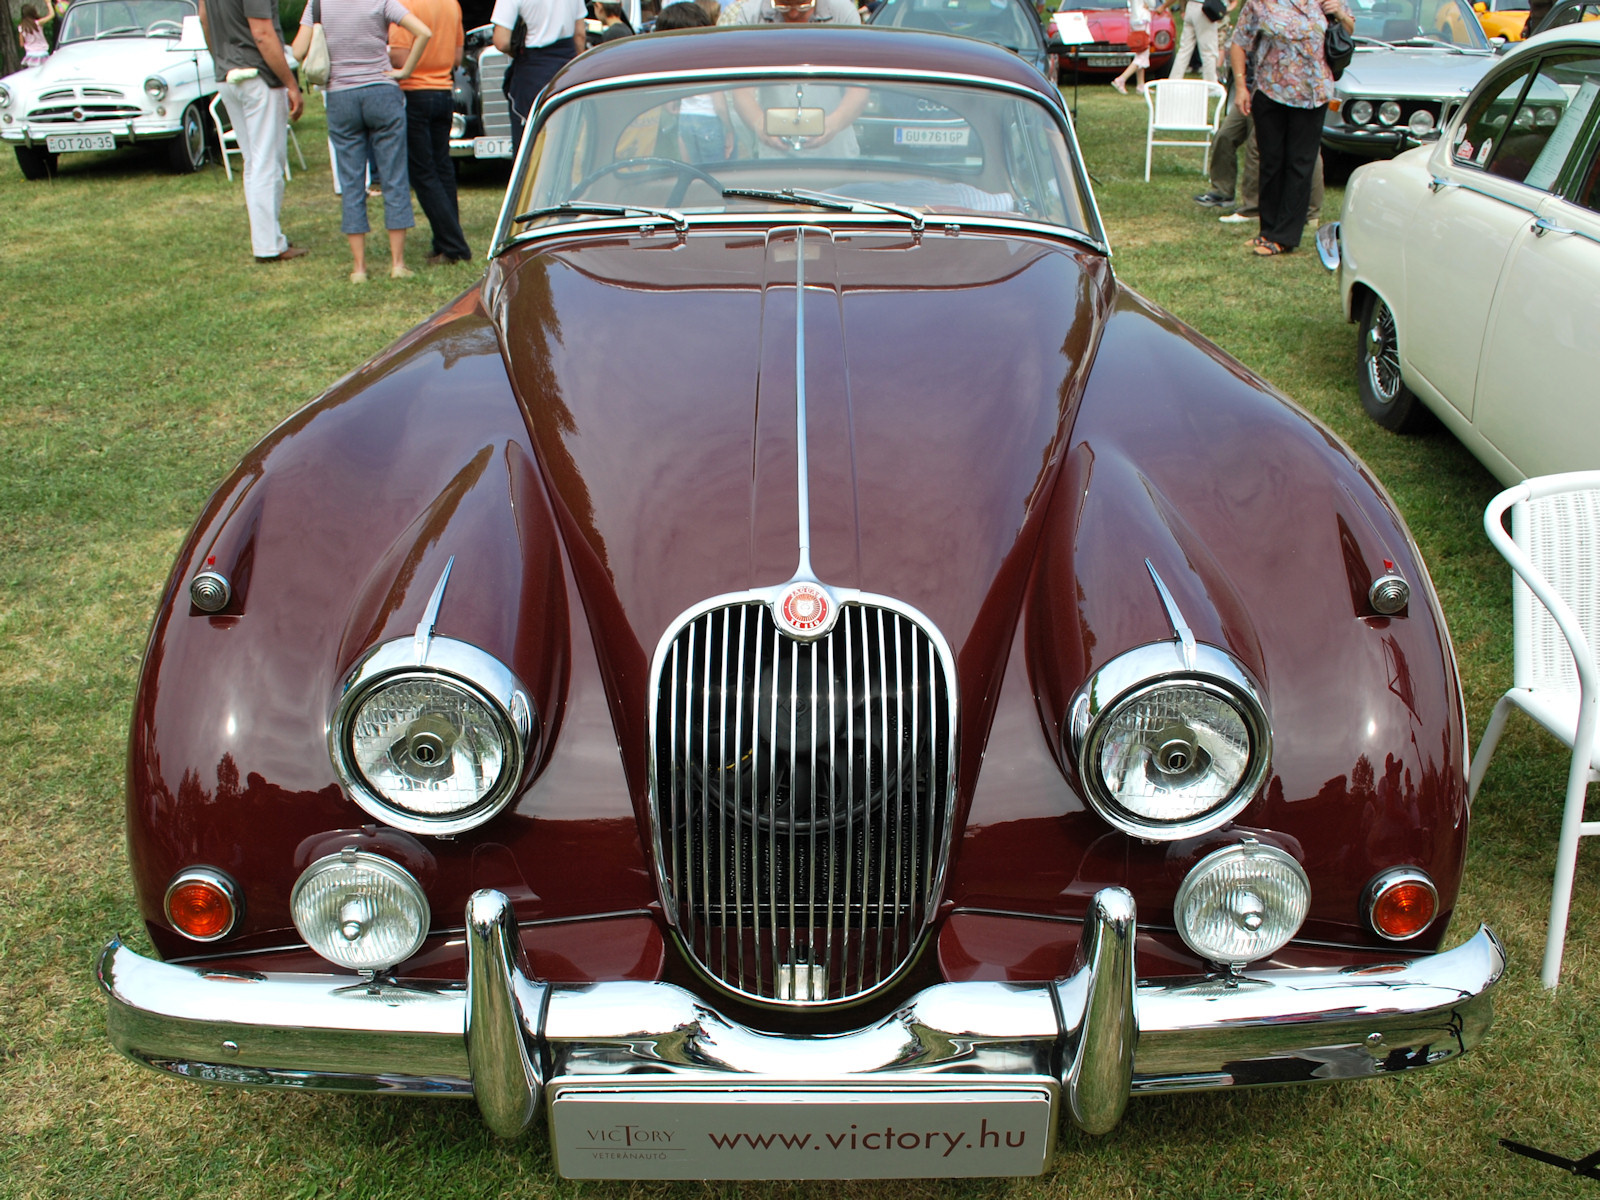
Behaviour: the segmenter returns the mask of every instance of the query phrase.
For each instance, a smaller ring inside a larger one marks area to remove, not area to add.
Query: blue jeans
[[[688,161],[697,164],[721,162],[727,158],[724,125],[716,115],[692,114],[679,114],[678,130]]]
[[[366,209],[366,168],[370,156],[382,187],[385,225],[390,231],[414,227],[407,162],[407,122],[404,96],[398,84],[385,82],[326,93],[328,133],[336,152],[342,204],[341,231],[346,234],[364,234],[370,231]]]

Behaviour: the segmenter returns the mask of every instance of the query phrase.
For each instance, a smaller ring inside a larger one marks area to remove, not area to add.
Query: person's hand
[[[409,78],[411,73],[410,70],[403,68],[393,68],[384,73],[387,77],[397,82]]]
[[[302,92],[297,84],[292,82],[287,86],[290,121],[295,123],[303,113],[304,101]]]
[[[1245,116],[1251,116],[1251,96],[1243,86],[1238,86],[1235,91],[1235,106]]]

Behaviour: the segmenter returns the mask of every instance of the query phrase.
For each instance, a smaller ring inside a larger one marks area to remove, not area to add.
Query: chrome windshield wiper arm
[[[836,211],[856,211],[861,208],[893,213],[910,219],[914,231],[920,232],[924,226],[923,214],[907,206],[868,200],[830,193],[815,192],[807,189],[788,188],[773,190],[724,188],[722,192],[723,197],[740,197],[806,204]]]
[[[545,216],[568,215],[609,215],[624,216],[637,213],[665,218],[672,221],[677,232],[681,233],[687,231],[687,221],[683,213],[671,208],[628,204],[617,204],[597,202],[569,202],[533,209],[512,217],[514,223],[528,222]]]

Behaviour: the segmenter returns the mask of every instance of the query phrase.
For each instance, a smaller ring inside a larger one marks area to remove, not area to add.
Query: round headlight
[[[376,854],[348,849],[313,862],[296,883],[289,902],[293,924],[313,951],[337,965],[359,971],[383,971],[409,958],[423,944],[431,919],[426,897],[417,881],[399,865]]]
[[[1127,652],[1098,671],[1074,699],[1069,728],[1073,753],[1087,798],[1105,820],[1123,831],[1150,840],[1176,840],[1218,827],[1247,805],[1265,776],[1270,756],[1270,736],[1263,706],[1253,682],[1233,658],[1215,647],[1196,645],[1192,663],[1175,643],[1162,643]]]
[[[1543,107],[1538,110],[1536,117],[1537,126],[1543,128],[1552,128],[1560,122],[1561,111],[1554,107]]]
[[[145,80],[143,86],[146,93],[154,100],[159,101],[165,98],[168,93],[168,83],[162,78],[158,76],[152,76]]]
[[[1297,933],[1309,910],[1310,890],[1308,878],[1298,862],[1284,851],[1249,840],[1214,852],[1195,865],[1179,888],[1174,904],[1176,925],[1183,940],[1198,956],[1215,963],[1237,967],[1274,954]]]
[[[0,85],[0,109],[8,108],[12,102],[12,96],[8,89]]]
[[[1353,124],[1361,125],[1368,124],[1372,118],[1372,104],[1366,100],[1356,100],[1351,103],[1346,110],[1349,121]]]
[[[458,111],[452,114],[449,137],[453,139],[460,139],[465,137],[467,124],[467,119],[465,114]]]
[[[1172,46],[1173,40],[1172,34],[1166,30],[1161,30],[1154,35],[1152,42],[1155,49],[1164,51],[1168,49]]]
[[[1408,121],[1408,127],[1413,134],[1420,136],[1431,132],[1435,125],[1435,120],[1431,112],[1424,109],[1419,109],[1412,114]]]
[[[348,679],[330,725],[330,749],[334,763],[353,801],[388,824],[411,832],[450,834],[481,824],[501,810],[514,794],[529,756],[533,717],[527,693],[503,665],[474,646],[442,638],[432,640],[425,663],[417,665],[412,639],[388,643],[367,654]]]
[[[1399,102],[1392,100],[1386,100],[1378,107],[1378,119],[1381,124],[1388,126],[1395,125],[1399,121],[1402,111]]]

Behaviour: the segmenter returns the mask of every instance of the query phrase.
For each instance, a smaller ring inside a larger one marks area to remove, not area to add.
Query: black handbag
[[[1337,20],[1329,16],[1325,33],[1324,54],[1333,79],[1339,80],[1352,59],[1355,47],[1354,39]]]
[[[1202,11],[1206,18],[1214,22],[1221,21],[1227,12],[1227,0],[1203,0],[1201,7]]]

